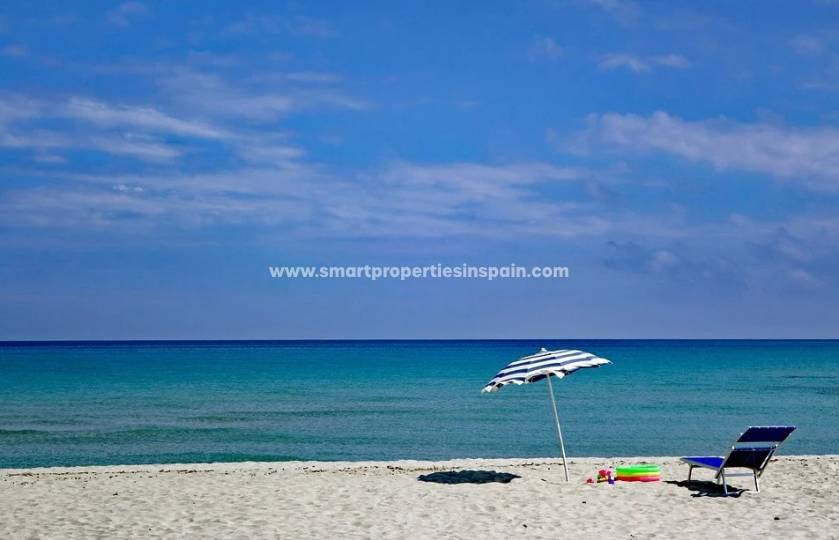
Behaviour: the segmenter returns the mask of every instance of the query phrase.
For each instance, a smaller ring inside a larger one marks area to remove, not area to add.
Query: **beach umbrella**
[[[569,478],[563,437],[561,431],[560,422],[550,376],[552,375],[560,379],[575,372],[580,369],[597,367],[611,363],[610,361],[587,352],[576,350],[560,350],[548,351],[543,347],[538,353],[523,357],[510,363],[504,368],[483,388],[481,392],[493,392],[508,384],[518,385],[532,383],[546,378],[561,450],[566,482]]]

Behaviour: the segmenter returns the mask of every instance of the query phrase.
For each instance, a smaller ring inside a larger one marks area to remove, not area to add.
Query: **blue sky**
[[[773,2],[633,2],[618,0],[560,0],[506,3],[278,2],[6,2],[0,13],[0,339],[687,337],[839,337],[839,3],[831,1]],[[461,281],[294,281],[269,279],[268,265],[435,264],[562,265],[571,268],[570,280]]]

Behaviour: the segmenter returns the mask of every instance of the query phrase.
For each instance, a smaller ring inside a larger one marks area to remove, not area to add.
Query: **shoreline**
[[[434,471],[469,466],[487,466],[508,467],[536,465],[543,466],[562,465],[562,458],[538,457],[531,458],[521,457],[519,458],[457,458],[446,460],[416,460],[410,459],[388,460],[331,461],[319,460],[261,461],[195,462],[62,466],[11,468],[0,468],[0,475],[45,474],[102,473],[161,472],[177,472],[181,470],[199,468],[210,471],[259,470],[268,468],[278,470],[305,470],[316,466],[326,471],[341,471],[353,469],[397,468],[407,471]],[[616,457],[568,457],[568,465],[601,465],[605,463],[623,464],[643,462],[661,464],[679,462],[680,456],[620,456]],[[772,461],[791,459],[803,459],[807,460],[828,459],[839,460],[839,454],[781,454],[773,457]]]
[[[446,461],[292,461],[0,469],[0,538],[138,537],[247,538],[475,538],[556,538],[651,537],[716,538],[835,538],[839,525],[839,455],[782,455],[773,459],[762,478],[760,494],[753,491],[751,478],[733,478],[734,496],[724,497],[711,471],[694,471],[694,483],[686,485],[687,468],[674,457],[569,458],[571,481],[565,483],[560,458],[459,459]],[[585,484],[585,479],[604,467],[643,461],[662,464],[662,481],[650,483]]]

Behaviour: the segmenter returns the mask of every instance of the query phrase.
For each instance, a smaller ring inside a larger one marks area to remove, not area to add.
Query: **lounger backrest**
[[[772,446],[768,447],[755,447],[733,448],[723,463],[723,467],[740,467],[752,469],[761,469],[774,452],[777,446]]]
[[[758,470],[763,468],[781,443],[795,430],[795,426],[754,426],[749,428],[740,435],[725,458],[722,467],[740,467]]]
[[[793,426],[754,426],[749,428],[741,434],[736,443],[774,443],[778,445],[784,441],[796,428]]]

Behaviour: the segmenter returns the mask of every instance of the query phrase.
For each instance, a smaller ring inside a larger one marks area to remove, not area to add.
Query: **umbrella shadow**
[[[706,481],[692,480],[689,484],[687,480],[677,481],[664,481],[665,483],[674,485],[685,488],[693,492],[691,497],[739,497],[746,489],[735,488],[729,485],[728,488],[728,495],[725,494],[722,484],[718,484],[712,481]]]
[[[418,481],[442,484],[475,484],[498,483],[508,483],[517,478],[522,478],[516,474],[482,470],[460,470],[458,471],[442,471],[419,476]]]

